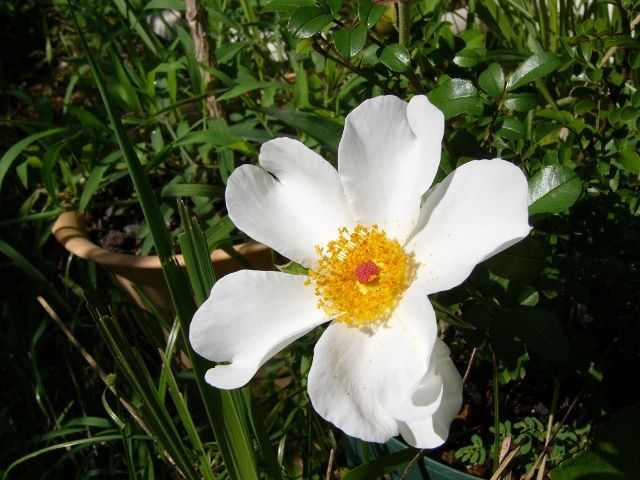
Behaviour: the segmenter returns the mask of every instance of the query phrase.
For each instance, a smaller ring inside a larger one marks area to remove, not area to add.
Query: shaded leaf
[[[548,311],[534,307],[516,307],[505,312],[505,323],[514,335],[523,341],[530,353],[534,353],[547,360],[560,364],[564,363],[568,354],[569,345],[558,319]]]
[[[4,177],[17,157],[32,143],[38,139],[57,134],[66,130],[63,128],[55,128],[53,129],[47,130],[35,133],[24,138],[7,150],[0,160],[0,190]]]
[[[640,478],[640,464],[637,460],[640,456],[640,444],[637,439],[640,422],[640,406],[635,406],[625,409],[602,424],[596,431],[594,441],[586,450],[579,453],[574,457],[563,462],[549,473],[551,480],[586,480],[625,479]]]

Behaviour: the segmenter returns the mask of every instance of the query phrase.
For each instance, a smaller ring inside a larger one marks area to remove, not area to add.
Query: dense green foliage
[[[292,135],[334,162],[345,115],[365,99],[388,92],[406,99],[423,92],[446,114],[447,125],[438,180],[469,159],[502,157],[520,166],[529,180],[531,237],[479,266],[463,285],[433,297],[443,334],[465,379],[465,404],[445,447],[426,454],[488,478],[498,466],[501,445],[509,437],[519,448],[507,468],[520,475],[546,469],[553,480],[580,478],[584,474],[638,476],[637,399],[631,386],[640,367],[640,154],[640,45],[637,33],[640,5],[633,1],[601,2],[473,0],[465,3],[413,0],[406,23],[393,4],[331,0],[217,0],[206,3],[212,62],[199,65],[187,21],[165,22],[165,38],[151,28],[165,8],[185,9],[180,0],[34,1],[0,4],[3,26],[0,65],[0,277],[2,284],[0,431],[0,472],[8,478],[171,477],[176,471],[188,478],[257,478],[330,478],[334,469],[345,478],[365,478],[402,469],[418,452],[407,450],[389,455],[360,444],[361,455],[312,410],[305,390],[314,337],[303,338],[270,362],[250,388],[227,395],[198,390],[195,371],[184,366],[189,355],[197,373],[204,367],[182,337],[190,316],[215,279],[205,252],[243,238],[227,217],[223,199],[226,180],[236,166],[255,161],[262,141]],[[65,254],[49,232],[58,213],[71,209],[106,217],[145,211],[136,233],[139,253],[157,252],[163,259],[179,246],[188,258],[189,280],[169,266],[165,272],[176,302],[177,322],[137,309],[103,269]]]

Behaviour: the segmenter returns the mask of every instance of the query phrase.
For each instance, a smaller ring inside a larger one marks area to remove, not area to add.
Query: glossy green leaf
[[[266,5],[261,11],[261,13],[274,12],[284,13],[288,14],[293,12],[298,9],[304,6],[315,6],[315,2],[312,0],[274,0]]]
[[[363,48],[366,42],[367,34],[366,28],[364,24],[362,24],[357,27],[352,29],[346,28],[338,31],[335,37],[335,45],[339,53],[345,58],[350,58],[358,54]]]
[[[390,69],[396,72],[405,72],[410,66],[411,59],[409,52],[405,46],[400,44],[390,44],[385,47],[380,57],[381,62]]]
[[[381,4],[375,4],[368,0],[361,0],[359,8],[359,16],[360,22],[366,24],[366,27],[369,28],[373,27],[380,19],[384,15],[385,11],[385,6]]]
[[[567,359],[569,344],[558,319],[548,311],[535,307],[516,307],[504,313],[505,323],[514,335],[523,341],[530,353],[534,353],[543,358],[554,363],[563,364]]]
[[[630,149],[626,149],[620,152],[621,163],[624,169],[629,172],[634,173],[640,173],[640,155],[634,150]]]
[[[537,104],[537,94],[534,92],[525,92],[521,93],[507,93],[504,97],[504,106],[509,109],[519,112],[527,112],[530,110],[534,109]]]
[[[640,478],[640,464],[638,460],[640,456],[640,444],[638,440],[638,427],[640,423],[640,405],[626,408],[612,417],[597,428],[592,444],[572,458],[565,461],[549,472],[549,476],[552,480],[629,479]]]
[[[428,95],[429,100],[443,112],[446,118],[449,118],[464,112],[477,116],[481,115],[482,111],[482,100],[472,82],[462,79],[452,79],[431,91]]]
[[[555,214],[563,211],[573,205],[580,195],[582,190],[582,183],[574,171],[567,167],[556,165],[551,165],[543,168],[529,180],[529,215],[544,213]]]
[[[294,11],[288,23],[288,28],[297,38],[308,38],[319,32],[332,21],[331,15],[321,8],[313,6],[305,6]]]
[[[469,48],[465,48],[457,52],[453,60],[454,63],[459,66],[465,68],[470,68],[475,66],[479,63],[480,59],[480,55],[475,49]]]
[[[494,62],[485,70],[479,75],[478,82],[480,87],[490,95],[495,98],[499,98],[503,93],[505,86],[505,77],[502,68],[499,64]]]
[[[500,136],[512,140],[516,140],[524,138],[526,133],[526,130],[524,125],[521,121],[514,117],[506,117],[503,121],[501,126],[497,133]]]
[[[523,62],[513,73],[508,80],[506,86],[506,91],[514,90],[548,74],[556,70],[561,62],[561,58],[550,52],[543,52],[533,55]]]
[[[562,126],[556,123],[547,122],[538,125],[535,130],[534,135],[534,141],[539,145],[547,145],[551,143],[555,142],[559,140],[559,133],[562,128]]]

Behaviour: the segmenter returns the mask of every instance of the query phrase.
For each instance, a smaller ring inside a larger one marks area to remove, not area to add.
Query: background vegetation
[[[0,205],[0,270],[2,319],[0,326],[0,472],[7,478],[82,478],[101,477],[164,478],[372,478],[380,474],[402,476],[406,465],[423,455],[487,478],[502,465],[498,475],[560,478],[634,478],[637,472],[639,410],[633,386],[640,366],[640,206],[639,201],[640,51],[637,32],[640,10],[638,2],[491,0],[378,3],[331,0],[215,0],[204,4],[209,51],[203,58],[194,44],[182,0],[57,1],[33,0],[0,3]],[[255,161],[260,143],[280,135],[294,136],[335,162],[344,116],[365,99],[388,92],[406,99],[423,92],[446,113],[447,123],[439,179],[469,159],[501,157],[518,164],[529,179],[531,237],[477,268],[464,285],[433,297],[443,334],[465,379],[465,403],[445,447],[424,453],[403,447],[395,454],[345,438],[315,414],[305,393],[305,377],[311,362],[313,335],[301,340],[271,362],[249,389],[228,394],[198,389],[204,364],[192,356],[194,371],[181,361],[191,350],[182,337],[191,314],[215,279],[202,252],[243,239],[226,215],[223,199],[225,181],[237,165]],[[91,225],[113,237],[110,245],[168,258],[173,248],[190,254],[190,282],[169,266],[166,274],[176,302],[176,322],[136,308],[102,268],[67,255],[51,236],[50,226],[59,213],[73,208],[88,213]],[[118,231],[119,226],[133,235],[126,239]]]

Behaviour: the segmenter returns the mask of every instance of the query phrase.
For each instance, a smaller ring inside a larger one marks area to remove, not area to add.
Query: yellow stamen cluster
[[[358,224],[350,234],[347,228],[340,228],[338,238],[328,243],[326,247],[316,247],[320,259],[315,269],[309,270],[310,282],[314,283],[319,306],[329,317],[347,324],[360,326],[375,323],[384,322],[394,310],[402,294],[412,280],[414,270],[411,258],[406,254],[398,242],[387,237],[384,231],[379,229],[376,224],[369,228]],[[356,271],[360,265],[372,261],[379,270],[373,279],[363,284],[357,278]]]

